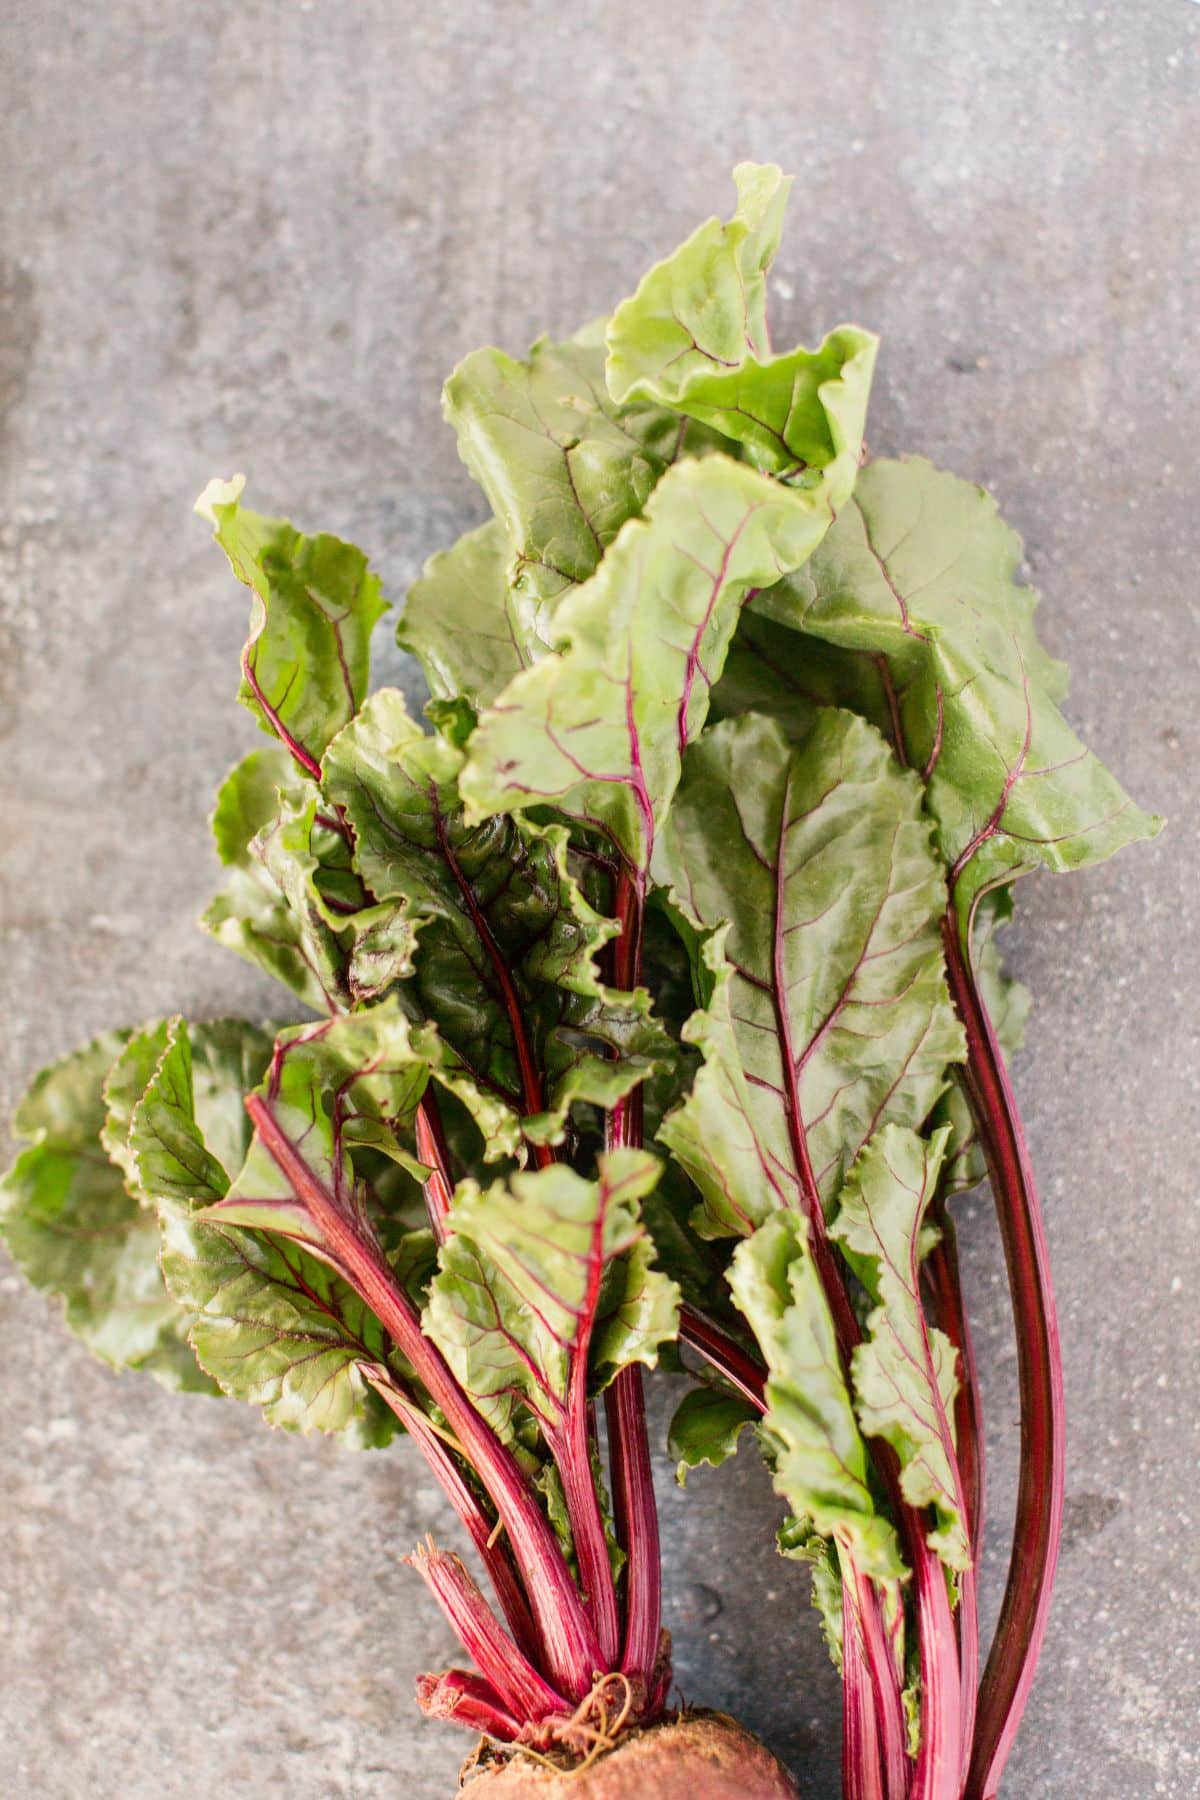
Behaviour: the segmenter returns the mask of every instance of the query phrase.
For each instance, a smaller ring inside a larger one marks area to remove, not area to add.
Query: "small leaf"
[[[279,737],[310,775],[316,773],[322,751],[335,733],[352,717],[365,697],[369,676],[369,640],[373,626],[386,608],[378,583],[361,551],[332,536],[305,537],[287,522],[249,512],[241,504],[241,477],[230,483],[212,482],[195,509],[213,522],[215,537],[227,554],[234,573],[253,591],[250,630],[243,656],[243,681],[239,696],[270,735]]]
[[[776,1536],[780,1555],[806,1563],[810,1566],[812,1603],[819,1616],[823,1638],[834,1667],[840,1675],[843,1665],[843,1593],[837,1550],[831,1542],[812,1532],[809,1522],[792,1517],[786,1520]],[[909,1752],[915,1757],[915,1746]]]
[[[690,1391],[677,1408],[669,1428],[668,1451],[677,1461],[676,1480],[683,1487],[689,1471],[703,1464],[718,1467],[735,1453],[743,1430],[758,1419],[757,1409],[739,1396],[722,1390],[700,1387]]]
[[[396,631],[399,646],[417,656],[434,699],[447,701],[464,697],[477,709],[491,702],[513,676],[553,646],[538,635],[539,605],[508,585],[513,552],[503,521],[496,517],[462,536],[451,549],[433,555],[420,578],[409,590]]]
[[[949,1567],[962,1572],[971,1562],[953,1440],[953,1402],[958,1386],[955,1351],[946,1335],[926,1323],[920,1295],[920,1266],[925,1218],[936,1191],[947,1134],[939,1131],[927,1142],[901,1127],[888,1126],[862,1151],[842,1191],[837,1216],[830,1229],[873,1302],[864,1340],[853,1354],[853,1376],[858,1413],[863,1430],[890,1443],[900,1459],[902,1492],[913,1507],[933,1506],[939,1523],[928,1543]]]
[[[795,1513],[810,1521],[814,1531],[835,1541],[864,1573],[880,1579],[896,1579],[904,1572],[893,1526],[876,1511],[869,1485],[868,1459],[840,1367],[832,1317],[820,1281],[805,1244],[804,1228],[794,1215],[779,1212],[736,1248],[729,1277],[734,1298],[753,1330],[768,1365],[765,1426],[774,1444],[774,1485]]]
[[[18,1109],[13,1126],[17,1137],[30,1140],[0,1184],[0,1231],[17,1265],[33,1285],[64,1300],[67,1325],[97,1356],[112,1366],[143,1369],[168,1388],[213,1392],[186,1341],[190,1318],[164,1288],[158,1262],[159,1235],[156,1219],[127,1191],[120,1167],[106,1157],[100,1136],[105,1123],[104,1080],[131,1040],[128,1031],[105,1034],[39,1074]]]

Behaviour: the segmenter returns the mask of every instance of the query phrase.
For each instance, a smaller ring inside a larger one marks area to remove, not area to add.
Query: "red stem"
[[[532,1659],[536,1654],[536,1636],[530,1611],[514,1569],[506,1538],[496,1536],[495,1527],[464,1480],[446,1444],[433,1429],[425,1415],[402,1393],[386,1369],[363,1366],[363,1373],[388,1406],[396,1413],[425,1457],[428,1465],[466,1529],[484,1566],[516,1643]]]
[[[447,1216],[454,1188],[449,1173],[449,1157],[435,1096],[428,1089],[418,1108],[415,1119],[416,1150],[419,1160],[432,1171],[423,1188],[427,1215],[436,1240],[440,1244],[445,1241]]]
[[[967,1035],[966,1089],[988,1165],[1007,1262],[1017,1340],[1021,1409],[1021,1464],[1009,1575],[996,1634],[982,1680],[966,1800],[993,1800],[1022,1717],[1044,1638],[1061,1532],[1064,1478],[1064,1415],[1061,1358],[1045,1234],[1024,1133],[994,1030],[970,968],[952,911],[947,913],[943,933],[949,986]]]
[[[766,1376],[763,1367],[729,1335],[699,1312],[686,1305],[680,1311],[680,1339],[701,1356],[761,1413],[765,1410],[764,1388]]]
[[[325,1245],[334,1254],[362,1300],[385,1327],[447,1420],[467,1459],[487,1488],[508,1534],[529,1597],[549,1673],[557,1688],[576,1701],[589,1692],[595,1672],[603,1666],[593,1629],[556,1539],[514,1458],[471,1405],[435,1345],[423,1336],[416,1311],[397,1284],[377,1248],[366,1241],[302,1158],[260,1095],[250,1094],[245,1104],[263,1145],[309,1213]]]
[[[913,1561],[920,1634],[921,1702],[921,1741],[911,1788],[911,1800],[960,1800],[961,1788],[961,1690],[955,1628],[943,1567],[921,1535],[907,1547]]]
[[[605,1393],[615,1521],[619,1540],[625,1552],[625,1632],[621,1671],[651,1687],[658,1661],[661,1632],[661,1560],[658,1522],[646,1425],[641,1367],[633,1363],[621,1369]],[[615,912],[621,929],[614,945],[614,984],[625,991],[635,988],[640,980],[645,877],[622,870],[618,883]],[[609,1149],[642,1146],[642,1094],[637,1088],[616,1104],[606,1118],[606,1144]]]
[[[416,1694],[418,1705],[427,1717],[451,1720],[469,1730],[500,1742],[516,1742],[521,1734],[521,1722],[506,1710],[489,1682],[481,1676],[458,1669],[451,1669],[438,1674],[422,1674],[417,1677]]]
[[[420,1573],[468,1653],[505,1706],[516,1718],[537,1722],[569,1710],[561,1695],[554,1691],[498,1624],[482,1593],[459,1557],[430,1548],[405,1559]]]
[[[842,1788],[844,1800],[891,1800],[891,1788],[885,1789],[873,1684],[864,1645],[860,1602],[865,1584],[848,1558],[842,1563],[843,1637]]]

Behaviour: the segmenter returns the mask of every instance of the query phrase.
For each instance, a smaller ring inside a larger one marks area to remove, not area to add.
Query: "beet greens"
[[[445,386],[446,414],[494,516],[431,560],[404,602],[397,634],[430,686],[427,730],[395,689],[370,690],[369,639],[387,603],[358,549],[245,510],[240,479],[213,482],[198,505],[253,601],[239,696],[272,739],[226,776],[212,821],[225,883],[203,918],[209,932],[288,986],[306,1016],[283,1029],[173,1018],[102,1037],[38,1075],[15,1117],[23,1149],[0,1189],[0,1228],[17,1263],[99,1356],[176,1388],[244,1399],[275,1425],[376,1448],[407,1432],[463,1525],[475,1564],[429,1544],[411,1557],[472,1665],[421,1677],[420,1707],[484,1735],[498,1758],[528,1750],[575,1766],[667,1716],[671,1675],[642,1380],[662,1359],[695,1375],[670,1431],[680,1470],[724,1462],[752,1426],[788,1511],[778,1548],[811,1566],[814,1599],[843,1685],[843,1790],[854,1800],[982,1800],[996,1792],[1037,1664],[1058,1548],[1063,1482],[1062,1374],[1040,1209],[1007,1068],[1028,1005],[995,950],[1016,875],[1084,866],[1157,829],[1074,736],[1059,710],[1065,674],[1039,647],[1017,541],[982,490],[917,460],[867,459],[862,436],[877,340],[843,325],[814,349],[771,350],[765,296],[790,184],[773,167],[744,164],[733,219],[706,223],[605,321],[517,361],[491,348],[468,356]],[[975,1581],[983,1529],[984,1426],[948,1201],[989,1175],[1013,1290],[1021,1386],[1022,1464],[1011,1568],[999,1627],[981,1675]]]

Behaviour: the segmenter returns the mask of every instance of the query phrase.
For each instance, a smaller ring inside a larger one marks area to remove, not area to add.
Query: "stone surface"
[[[253,500],[361,540],[399,593],[425,556],[480,512],[438,411],[439,381],[466,348],[491,339],[511,349],[607,308],[699,218],[729,203],[728,168],[742,155],[777,159],[800,177],[774,292],[780,342],[853,316],[884,334],[870,437],[875,449],[916,448],[992,485],[1026,538],[1048,643],[1075,668],[1074,720],[1141,798],[1174,819],[1165,838],[1085,877],[1027,883],[1010,952],[1038,999],[1017,1080],[1045,1193],[1060,1298],[1071,1421],[1068,1524],[1054,1625],[1005,1792],[1015,1800],[1196,1794],[1197,1541],[1196,937],[1200,875],[1189,804],[1197,755],[1195,408],[1200,9],[1184,0],[1100,6],[1057,0],[844,0],[837,6],[612,0],[604,6],[303,0],[297,5],[8,0],[2,62],[0,745],[5,769],[0,1084],[10,1101],[37,1064],[104,1024],[169,1011],[267,1010],[270,994],[192,928],[214,874],[202,821],[216,780],[254,734],[230,699],[245,610],[189,504],[213,471],[248,470]],[[6,1791],[25,1798],[431,1800],[449,1793],[465,1741],[415,1718],[412,1675],[450,1656],[450,1639],[397,1559],[425,1529],[455,1536],[443,1504],[405,1450],[360,1460],[266,1431],[249,1411],[109,1376],[6,1271],[2,1287],[0,1716]],[[677,1494],[661,1461],[669,1607],[685,1695],[732,1709],[792,1763],[812,1800],[837,1793],[837,1699],[798,1572],[769,1554],[775,1504],[749,1455]],[[988,1606],[996,1605],[1016,1455],[1014,1368],[995,1231],[981,1201],[963,1227],[992,1429]]]

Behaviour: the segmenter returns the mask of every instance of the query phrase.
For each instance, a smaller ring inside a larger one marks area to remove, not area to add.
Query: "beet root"
[[[735,1721],[720,1713],[699,1712],[625,1735],[616,1747],[589,1766],[569,1770],[549,1767],[524,1756],[493,1763],[468,1776],[462,1791],[468,1800],[649,1800],[798,1800],[799,1791],[791,1777],[763,1744]]]

